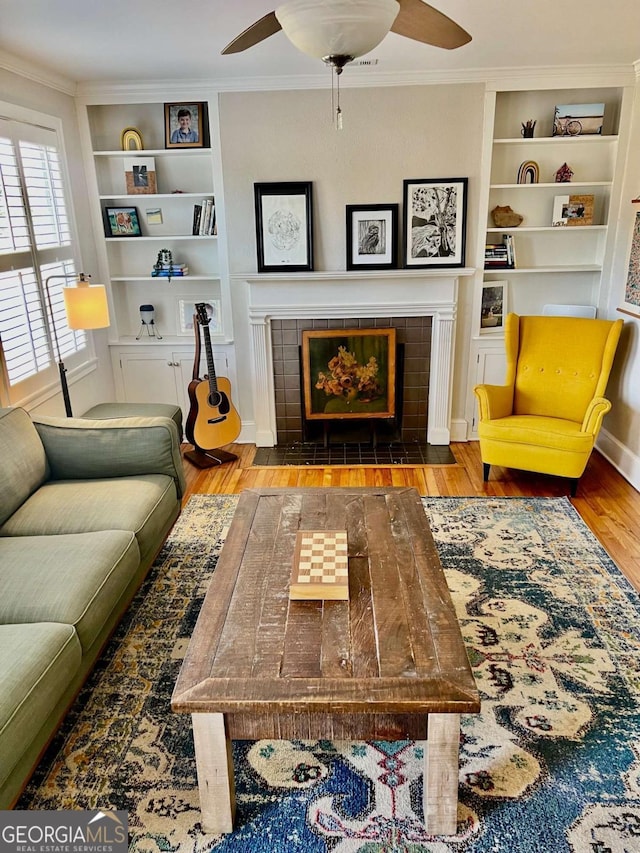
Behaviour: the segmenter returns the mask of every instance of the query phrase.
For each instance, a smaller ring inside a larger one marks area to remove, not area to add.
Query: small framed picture
[[[502,334],[504,327],[504,318],[507,312],[507,280],[499,281],[483,282],[481,289],[480,310],[480,326],[479,331],[481,335],[494,334]]]
[[[640,211],[635,216],[631,243],[628,270],[622,305],[617,309],[623,313],[628,314],[636,318],[640,317]]]
[[[313,270],[312,190],[312,182],[284,182],[280,183],[254,183],[254,190],[258,272],[279,272],[287,270],[292,272]]]
[[[552,220],[552,226],[588,226],[593,224],[594,195],[563,195],[554,197]]]
[[[417,179],[404,181],[404,268],[447,267],[463,267],[465,259],[467,178],[451,178],[447,179]]]
[[[137,237],[142,236],[142,234],[137,207],[106,207],[104,210],[105,233],[107,237]]]
[[[397,268],[398,248],[398,204],[377,204],[373,205],[346,205],[346,270],[369,269],[393,269]]]
[[[155,165],[155,159],[151,157],[143,157],[133,158],[125,158],[124,165],[126,192],[128,194],[153,194],[157,193],[157,187]]]
[[[555,105],[552,136],[571,136],[601,134],[603,124],[605,103],[591,103],[589,104],[573,104]]]
[[[165,120],[165,148],[169,149],[178,148],[199,148],[208,147],[207,104],[203,102],[192,102],[190,103],[168,103],[164,104]]]
[[[177,300],[178,317],[178,334],[183,336],[194,335],[194,316],[196,313],[195,304],[203,301],[202,297],[191,297]],[[209,328],[211,334],[217,334],[221,332],[221,305],[220,300],[204,300],[208,317],[210,318]]]

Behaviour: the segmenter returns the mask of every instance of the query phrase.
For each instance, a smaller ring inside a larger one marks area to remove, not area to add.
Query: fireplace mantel
[[[257,446],[274,446],[277,442],[271,336],[271,320],[276,319],[292,319],[394,317],[432,316],[432,332],[430,380],[427,432],[428,443],[445,446],[450,440],[450,429],[455,332],[459,278],[474,274],[473,268],[415,270],[307,272],[298,273],[240,274],[232,276],[233,281],[246,286],[251,336],[254,411]]]

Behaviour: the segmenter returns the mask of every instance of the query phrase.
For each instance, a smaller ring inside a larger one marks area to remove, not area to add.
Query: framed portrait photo
[[[504,321],[507,311],[507,280],[496,281],[483,282],[481,288],[479,333],[482,335],[503,334],[504,328]]]
[[[208,147],[207,103],[201,102],[181,102],[179,103],[165,103],[164,107],[165,119],[165,148],[169,149],[190,148],[203,148]]]
[[[254,191],[258,272],[305,271],[313,271],[312,187],[311,182],[283,182],[279,183],[254,183]]]
[[[331,329],[302,331],[302,353],[305,417],[309,420],[380,418],[391,418],[395,416],[395,380],[396,330],[392,328],[373,328],[369,329]]]
[[[467,178],[450,178],[446,179],[416,179],[404,181],[404,215],[405,219],[404,238],[404,268],[444,267],[463,267],[465,260]]]
[[[137,237],[142,236],[142,234],[137,207],[105,207],[104,214],[105,233],[106,237],[118,238],[127,237]]]
[[[346,270],[369,269],[379,270],[396,268],[398,256],[398,204],[376,204],[374,205],[346,205]]]

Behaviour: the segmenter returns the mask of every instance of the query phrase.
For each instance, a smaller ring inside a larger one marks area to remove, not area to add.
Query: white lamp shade
[[[276,17],[289,40],[302,52],[315,58],[323,58],[336,55],[356,58],[373,50],[388,33],[399,11],[399,3],[393,0],[300,0],[291,0],[275,10]]]
[[[68,326],[72,329],[78,329],[88,330],[108,327],[110,323],[106,291],[105,285],[91,285],[79,283],[77,287],[64,287],[63,292]]]

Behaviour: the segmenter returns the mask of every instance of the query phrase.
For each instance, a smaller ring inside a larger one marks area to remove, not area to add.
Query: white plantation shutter
[[[49,276],[76,272],[58,141],[55,131],[22,122],[0,119],[0,337],[5,385],[9,402],[15,402],[54,380],[58,355],[54,348],[52,329],[55,325],[62,360],[87,347],[86,332],[70,330],[66,324],[62,288],[73,280],[55,279],[49,282],[51,312],[45,295],[44,282]]]

